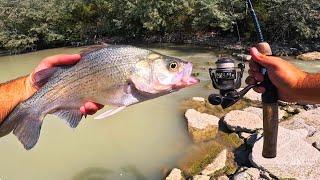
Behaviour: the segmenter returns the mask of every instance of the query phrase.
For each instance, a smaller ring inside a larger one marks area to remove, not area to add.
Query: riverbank
[[[147,45],[167,43],[181,45],[190,45],[203,46],[213,48],[220,51],[227,51],[233,53],[246,53],[248,49],[258,42],[253,42],[249,40],[244,39],[240,39],[235,36],[230,35],[228,36],[224,36],[217,34],[213,32],[206,32],[208,33],[186,34],[176,33],[166,34],[162,36],[158,35],[141,37],[139,38],[132,38],[130,39],[122,37],[106,37],[94,39],[93,41],[79,42],[74,42],[70,44],[65,44],[65,47],[78,47],[87,46],[104,43],[111,44],[134,44]],[[271,42],[270,44],[274,55],[279,56],[297,56],[304,53],[315,51],[320,51],[320,41],[315,41],[315,40],[307,43],[295,41],[296,42]],[[26,51],[16,52],[11,52],[8,50],[0,49],[0,56],[26,53],[34,51],[55,48],[59,48],[55,46],[50,47],[42,48],[31,48]]]
[[[187,123],[187,127],[190,137],[197,147],[179,161],[177,167],[167,176],[166,180],[179,180],[183,179],[204,180],[214,179],[223,180],[244,180],[242,179],[253,180],[300,179],[319,179],[320,175],[319,168],[320,157],[319,134],[319,124],[316,122],[320,115],[319,105],[303,105],[295,103],[291,103],[279,102],[279,123],[277,157],[270,159],[262,157],[263,133],[263,114],[261,106],[261,95],[251,90],[240,102],[230,108],[223,110],[216,106],[212,106],[204,97],[195,97],[185,100],[181,105],[185,112],[185,116]]]

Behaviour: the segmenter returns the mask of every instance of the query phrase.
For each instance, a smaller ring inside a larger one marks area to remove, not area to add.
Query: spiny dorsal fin
[[[102,44],[89,46],[87,48],[81,51],[80,52],[81,57],[85,56],[90,53],[103,49],[110,46],[111,45],[104,43],[100,43]]]

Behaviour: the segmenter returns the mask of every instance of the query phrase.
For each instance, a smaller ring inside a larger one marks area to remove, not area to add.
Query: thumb
[[[251,48],[250,49],[250,53],[252,57],[253,61],[259,64],[264,67],[268,68],[272,68],[276,66],[277,64],[277,58],[271,56],[267,56],[263,54],[260,53],[257,48],[253,47]]]

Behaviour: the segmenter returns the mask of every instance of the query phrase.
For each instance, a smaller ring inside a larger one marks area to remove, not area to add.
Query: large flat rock
[[[288,129],[294,130],[295,129],[306,129],[308,132],[309,139],[308,137],[308,139],[320,140],[319,136],[316,134],[319,134],[320,132],[320,108],[318,108],[311,110],[302,112],[294,116],[290,119],[280,123],[280,125]]]
[[[267,171],[271,174],[279,178],[292,178],[304,180],[311,179],[320,179],[320,152],[305,141],[301,133],[280,127],[279,128],[278,139],[277,156],[276,158],[268,159],[262,157],[263,138],[259,139],[254,145],[252,152],[249,158],[253,165],[258,168]]]
[[[216,137],[216,135],[218,131],[219,118],[215,116],[204,113],[199,112],[193,109],[188,109],[185,114],[188,124],[188,130],[194,142],[202,142],[210,140]]]
[[[262,119],[263,119],[263,110],[264,109],[255,107],[249,106],[251,107],[248,107],[242,110],[244,111],[253,113],[257,115]],[[283,119],[286,115],[286,113],[283,109],[282,111],[279,107],[278,112],[278,114],[279,120]]]
[[[228,112],[223,119],[228,128],[229,129],[236,132],[255,132],[255,131],[263,128],[263,122],[259,115],[255,113],[245,111],[237,110],[236,110]]]

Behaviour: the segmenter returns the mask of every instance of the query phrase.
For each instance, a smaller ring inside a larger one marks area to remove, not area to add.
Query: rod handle
[[[264,74],[264,81],[260,84],[265,88],[266,92],[262,94],[263,112],[263,122],[264,138],[262,156],[266,158],[272,158],[276,157],[277,153],[277,147],[278,125],[278,94],[277,89],[272,83],[265,68],[261,68]],[[265,42],[263,42],[256,45],[256,46],[260,53],[264,54],[265,55],[272,55],[272,53],[271,48],[269,44]]]

